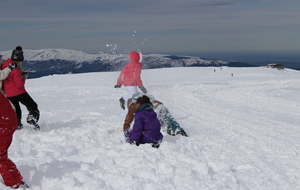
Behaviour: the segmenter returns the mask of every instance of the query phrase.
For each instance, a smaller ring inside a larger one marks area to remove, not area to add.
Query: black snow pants
[[[39,112],[37,103],[33,100],[27,92],[24,93],[17,96],[9,97],[8,98],[12,103],[15,107],[16,108],[16,112],[19,123],[21,123],[22,115],[22,114],[19,102],[20,103],[21,103],[26,106],[26,107],[28,111],[28,116],[31,116],[35,118],[37,122],[39,120],[40,112]]]

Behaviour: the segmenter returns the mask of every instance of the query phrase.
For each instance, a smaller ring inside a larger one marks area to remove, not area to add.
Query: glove
[[[143,86],[139,86],[140,90],[145,94],[147,94],[147,89]]]
[[[21,74],[24,79],[26,80],[28,77],[28,73],[26,72],[22,72],[22,74]]]
[[[115,88],[121,88],[122,85],[118,85],[118,84],[113,87]]]
[[[12,70],[15,68],[17,68],[17,64],[15,63],[11,63],[7,66]]]

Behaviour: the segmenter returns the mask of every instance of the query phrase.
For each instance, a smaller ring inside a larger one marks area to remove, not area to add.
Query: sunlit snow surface
[[[122,130],[124,118],[120,116],[121,111],[118,100],[125,92],[124,88],[114,89],[119,72],[111,72],[65,75],[56,75],[26,80],[26,89],[38,104],[41,112],[40,124],[41,131],[36,132],[24,122],[28,111],[22,106],[24,129],[15,132],[13,142],[9,150],[9,156],[16,164],[32,190],[184,190],[242,190],[260,189],[265,190],[300,189],[300,125],[300,71],[288,70],[282,71],[260,67],[261,68],[194,67],[196,68],[178,68],[143,70],[142,75],[143,82],[149,93],[165,104],[181,126],[188,133],[189,137],[164,135],[164,139],[159,149],[153,148],[149,145],[136,146],[125,143]],[[0,189],[7,189],[1,183]]]

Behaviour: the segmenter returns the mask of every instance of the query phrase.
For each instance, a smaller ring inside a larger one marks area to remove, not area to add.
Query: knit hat
[[[23,62],[24,60],[24,58],[22,48],[21,46],[17,46],[12,52],[11,59],[12,61]]]

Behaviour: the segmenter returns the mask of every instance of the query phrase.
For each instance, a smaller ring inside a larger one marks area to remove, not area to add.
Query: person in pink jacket
[[[33,100],[27,92],[25,88],[25,81],[27,78],[27,73],[23,70],[21,65],[24,60],[23,52],[21,46],[17,46],[12,52],[11,58],[8,58],[1,66],[1,70],[12,64],[16,64],[16,66],[11,72],[5,80],[3,80],[3,90],[7,97],[12,103],[15,107],[18,120],[19,124],[18,125],[18,130],[23,128],[21,121],[22,115],[20,106],[19,102],[25,105],[28,111],[27,123],[34,125],[34,130],[41,130],[37,123],[39,119],[40,114],[37,103]]]
[[[128,94],[123,96],[119,100],[121,108],[127,112],[127,106],[125,106],[125,102],[135,93],[137,92],[137,87],[139,87],[142,92],[146,94],[147,92],[146,88],[143,85],[143,83],[141,79],[141,73],[142,63],[141,65],[142,56],[140,53],[133,51],[129,53],[129,55],[130,63],[126,64],[123,68],[117,80],[117,84],[113,87],[118,88],[119,88],[123,85]]]

